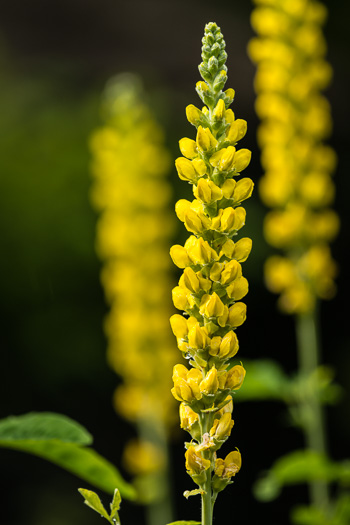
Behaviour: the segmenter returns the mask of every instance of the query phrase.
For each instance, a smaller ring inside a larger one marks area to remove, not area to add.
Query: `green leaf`
[[[85,489],[78,489],[78,490],[85,499],[84,503],[92,509],[94,510],[111,523],[113,523],[110,519],[99,497],[95,492]]]
[[[91,443],[91,436],[85,429],[65,416],[50,414],[31,414],[10,418],[0,421],[0,446],[33,454],[48,460],[74,474],[92,485],[113,495],[116,486],[118,487],[123,497],[127,499],[136,499],[136,490],[122,478],[116,467],[92,449],[81,445]]]
[[[3,443],[10,441],[28,440],[45,441],[52,439],[58,439],[63,442],[80,444],[81,445],[90,445],[93,440],[91,434],[81,425],[66,416],[49,412],[45,413],[37,413],[33,412],[20,416],[11,416],[0,421],[0,442]]]
[[[116,487],[114,494],[112,502],[110,506],[111,510],[110,517],[111,519],[115,519],[118,523],[120,521],[119,518],[118,512],[120,508],[121,501],[121,497],[120,492]]]
[[[166,525],[201,525],[201,522],[195,521],[179,520],[181,521],[176,521],[169,524]]]

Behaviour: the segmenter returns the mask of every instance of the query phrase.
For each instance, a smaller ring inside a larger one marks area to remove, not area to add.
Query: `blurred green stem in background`
[[[320,357],[320,343],[318,329],[318,308],[315,308],[312,312],[296,315],[296,331],[298,352],[299,368],[302,376],[308,377],[316,371],[319,365]],[[302,408],[305,416],[303,419],[303,428],[307,447],[322,454],[327,454],[327,448],[325,432],[324,411],[321,404],[318,391],[313,391],[308,398],[304,399]],[[329,505],[329,493],[327,481],[314,481],[309,483],[310,499],[313,505],[327,509]]]

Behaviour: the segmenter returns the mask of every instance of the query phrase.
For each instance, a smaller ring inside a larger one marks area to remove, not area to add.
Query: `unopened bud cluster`
[[[244,137],[247,127],[245,120],[237,119],[229,107],[234,97],[234,89],[222,90],[227,79],[225,43],[219,27],[214,23],[206,25],[202,51],[203,62],[198,66],[203,80],[197,83],[196,89],[205,106],[201,109],[191,105],[186,108],[187,120],[198,129],[195,140],[185,137],[179,141],[181,155],[175,162],[179,177],[193,185],[194,201],[182,199],[176,203],[176,214],[191,234],[183,246],[176,245],[171,248],[171,256],[175,264],[183,270],[178,285],[173,290],[173,301],[176,308],[184,311],[185,315],[176,314],[171,317],[171,325],[178,342],[178,347],[190,366],[178,365],[174,366],[172,394],[180,403],[181,427],[190,433],[192,440],[186,446],[186,470],[203,491],[217,493],[225,487],[241,467],[241,456],[237,450],[229,453],[225,459],[218,459],[216,452],[230,435],[232,427],[233,393],[241,387],[246,371],[240,363],[230,368],[230,360],[237,354],[239,346],[235,330],[246,320],[246,305],[241,301],[248,292],[248,281],[242,274],[242,265],[251,251],[252,241],[248,238],[233,240],[245,223],[246,213],[241,203],[252,195],[253,183],[251,179],[238,177],[250,162],[251,154],[248,149],[237,149],[237,142]]]
[[[339,226],[339,217],[330,207],[334,199],[335,190],[332,176],[336,163],[335,151],[323,142],[330,133],[332,125],[329,103],[320,92],[329,85],[332,73],[330,65],[325,61],[326,45],[321,29],[326,16],[326,8],[316,0],[254,0],[257,5],[252,15],[252,24],[258,35],[250,42],[249,49],[251,57],[258,67],[255,82],[255,88],[257,93],[256,110],[262,121],[258,133],[258,140],[262,150],[261,162],[265,172],[259,188],[262,199],[266,205],[275,209],[267,214],[264,226],[267,242],[286,253],[268,259],[265,272],[267,285],[273,292],[280,293],[279,305],[283,311],[290,313],[306,313],[312,311],[317,297],[324,299],[331,298],[335,292],[336,265],[332,258],[328,244],[336,236]]]

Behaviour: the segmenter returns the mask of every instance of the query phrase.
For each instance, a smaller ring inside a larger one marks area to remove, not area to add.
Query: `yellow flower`
[[[241,455],[239,451],[232,451],[226,456],[225,460],[218,458],[215,463],[215,468],[214,472],[218,477],[229,478],[234,477],[241,468],[242,461],[241,460]]]
[[[200,452],[196,451],[195,447],[191,446],[185,453],[186,463],[186,469],[188,473],[192,476],[201,474],[204,471],[210,468],[211,464],[209,460],[203,458]]]

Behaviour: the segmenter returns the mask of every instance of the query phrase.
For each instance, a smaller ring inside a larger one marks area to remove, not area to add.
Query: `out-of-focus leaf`
[[[92,439],[90,435],[83,427],[66,417],[55,414],[30,414],[6,419],[0,422],[0,446],[33,454],[48,460],[72,473],[96,487],[112,494],[117,486],[125,499],[136,499],[136,490],[123,479],[116,467],[92,449],[81,445],[90,444]]]
[[[315,507],[309,506],[311,507],[303,506],[299,506],[294,509],[293,510],[291,515],[292,521],[295,525],[330,525],[334,522],[326,517],[321,510]]]
[[[302,450],[298,451],[294,451],[289,454],[278,459],[269,471],[260,479],[255,483],[254,492],[257,498],[263,501],[271,501],[278,496],[283,486],[288,485],[318,481],[323,481],[327,482],[338,481],[345,485],[349,479],[349,473],[350,467],[348,461],[340,462],[334,462],[322,454],[309,450]]]
[[[289,386],[289,379],[280,366],[275,362],[271,360],[257,360],[255,361],[244,361],[244,366],[247,372],[243,387],[239,390],[239,394],[235,400],[240,401],[256,401],[269,399],[274,400],[284,400],[285,393]]]
[[[37,413],[33,412],[19,416],[11,416],[0,421],[0,445],[4,446],[8,443],[26,440],[45,441],[52,439],[58,439],[63,442],[84,445],[90,445],[93,440],[92,436],[83,426],[64,415],[52,413]]]

